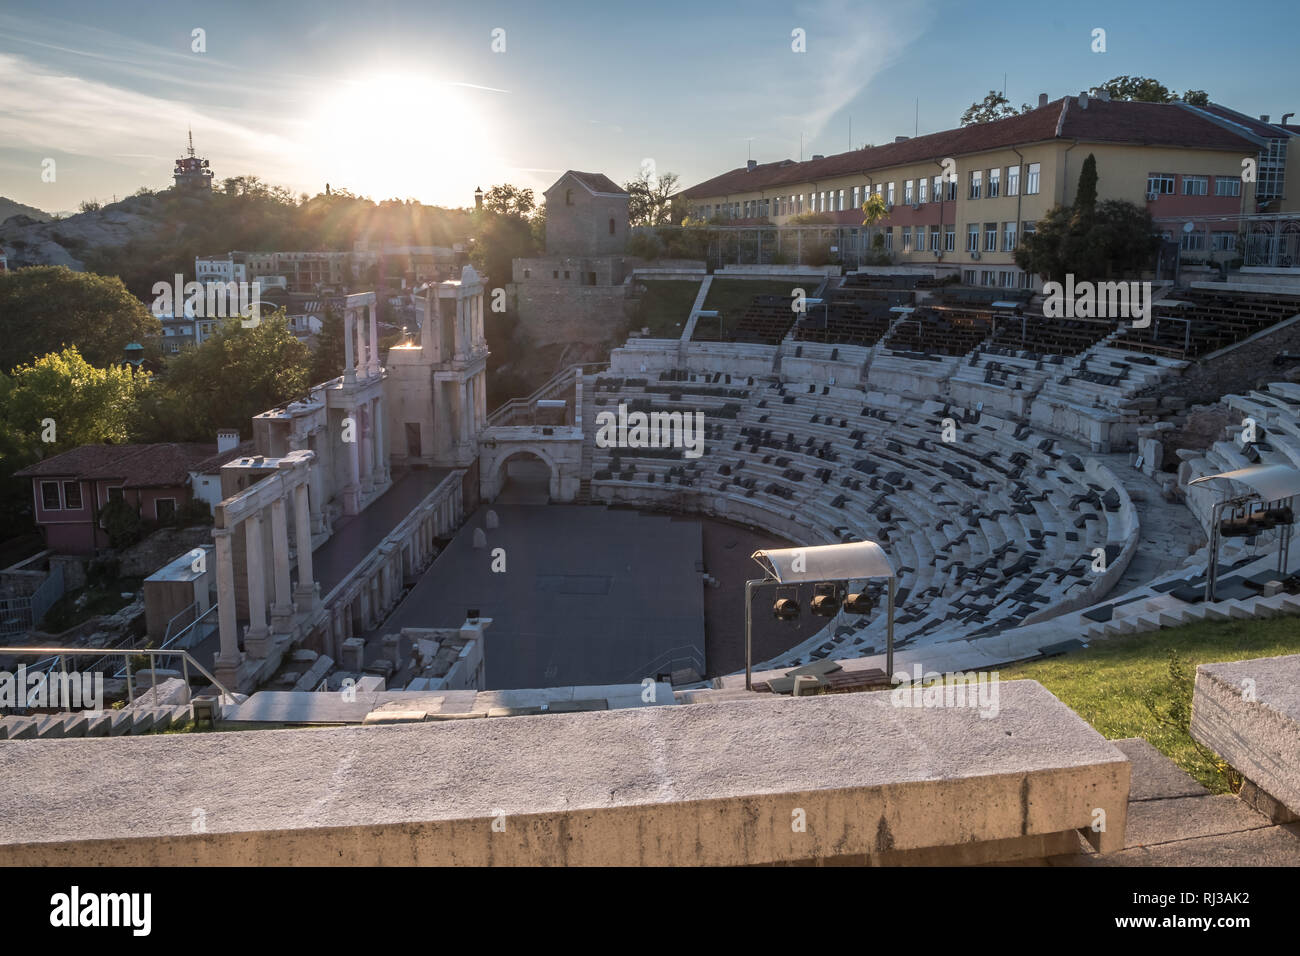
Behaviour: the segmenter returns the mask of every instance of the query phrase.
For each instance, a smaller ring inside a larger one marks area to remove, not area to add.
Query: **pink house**
[[[109,546],[107,534],[100,526],[100,512],[110,500],[120,497],[136,507],[147,522],[167,521],[191,500],[190,472],[219,452],[215,443],[162,443],[158,444],[86,445],[46,459],[17,472],[15,477],[32,479],[35,522],[41,529],[48,547],[62,554],[89,555]]]

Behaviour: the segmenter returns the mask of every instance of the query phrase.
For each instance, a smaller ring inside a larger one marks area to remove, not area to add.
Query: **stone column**
[[[368,494],[374,490],[373,475],[373,424],[369,402],[358,404],[358,424],[360,432],[359,436],[360,486],[363,493]]]
[[[234,535],[230,529],[214,528],[213,532],[218,596],[218,614],[220,649],[215,662],[215,676],[230,692],[237,692],[237,672],[241,657],[238,646],[235,585],[232,544]]]
[[[322,534],[326,532],[324,509],[324,462],[319,452],[309,467],[309,496],[310,530],[311,534]],[[308,490],[305,485],[304,491]]]
[[[295,608],[292,600],[286,504],[285,497],[276,497],[271,506],[271,531],[272,537],[274,600],[271,609],[272,629],[277,634],[291,633]]]
[[[309,492],[307,484],[303,483],[294,488],[296,546],[297,552],[298,583],[294,595],[300,612],[309,613],[319,599],[319,587],[314,581],[309,502]]]
[[[266,621],[266,588],[263,551],[262,522],[260,513],[254,513],[244,520],[246,547],[248,594],[250,623],[245,633],[245,649],[249,656],[257,658],[265,657],[268,643],[268,631]]]
[[[348,483],[344,490],[343,510],[345,515],[357,515],[360,510],[359,496],[360,492],[360,448],[359,450],[361,424],[359,419],[358,406],[354,405],[346,410],[346,417],[353,421],[352,440],[344,443],[348,460]]]
[[[387,484],[391,477],[389,461],[389,454],[386,445],[384,415],[384,400],[382,395],[373,400],[376,455],[376,466],[378,475],[382,483]]]
[[[354,384],[356,380],[355,371],[354,346],[354,328],[355,324],[354,311],[350,309],[344,309],[344,330],[345,358],[343,374],[345,384]]]
[[[380,374],[379,339],[377,325],[377,301],[369,305],[369,326],[370,348],[369,361],[367,371],[372,375]]]

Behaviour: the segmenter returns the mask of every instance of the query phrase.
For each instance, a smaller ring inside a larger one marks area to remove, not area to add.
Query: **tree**
[[[673,197],[679,178],[677,174],[670,172],[656,178],[643,169],[636,179],[626,182],[623,187],[629,193],[628,214],[630,226],[651,226],[680,224],[680,220],[674,221],[672,213]]]
[[[1091,152],[1086,158],[1082,166],[1077,187],[1074,208],[1074,217],[1081,227],[1091,220],[1096,208],[1098,176],[1095,156]]]
[[[526,258],[536,255],[539,247],[531,217],[537,215],[532,189],[521,189],[507,183],[492,187],[484,196],[483,208],[474,212],[473,223],[475,233],[470,253],[471,264],[493,284],[501,287],[512,280],[512,261],[516,258]]]
[[[0,275],[0,372],[67,347],[75,347],[90,365],[104,366],[121,360],[126,344],[160,334],[161,325],[140,300],[131,295],[120,279],[111,276],[75,272],[65,266],[35,266]]]
[[[238,317],[226,320],[210,338],[172,358],[158,388],[152,389],[138,406],[133,426],[143,441],[212,441],[218,428],[233,428],[248,433],[250,420],[259,413],[306,396],[311,385],[309,373],[310,357],[307,347],[290,332],[283,312],[278,310],[263,316],[256,326],[245,328]]]
[[[1103,92],[1107,92],[1112,100],[1157,103],[1168,103],[1178,99],[1170,89],[1155,79],[1146,77],[1121,75],[1092,88],[1089,92],[1093,95]],[[1182,94],[1181,100],[1192,105],[1204,106],[1209,104],[1209,96],[1205,91],[1188,89]]]
[[[345,329],[344,319],[331,307],[327,307],[322,320],[321,331],[317,337],[315,347],[310,360],[309,385],[313,385],[330,380],[343,373],[346,356]]]
[[[534,213],[536,205],[532,189],[516,187],[510,184],[495,185],[484,195],[483,208],[488,212],[527,219]]]
[[[1030,111],[1031,107],[1027,104],[1022,104],[1021,108],[1017,111],[1003,94],[996,91],[991,90],[982,102],[973,103],[963,114],[960,121],[960,126],[965,126],[988,122],[1006,118]]]
[[[0,374],[0,406],[4,427],[37,458],[87,444],[127,442],[130,438],[129,423],[140,397],[151,385],[151,374],[126,366],[113,365],[103,368],[92,366],[73,346],[58,352],[45,355],[31,363],[16,367],[9,376]],[[50,433],[46,423],[53,421],[53,441],[44,440]]]
[[[1036,232],[1023,238],[1014,255],[1018,266],[1047,280],[1064,282],[1067,274],[1074,274],[1076,281],[1103,281],[1138,275],[1149,267],[1159,243],[1149,212],[1126,201],[1108,200],[1098,203],[1091,218],[1085,222],[1076,221],[1071,207],[1057,206],[1038,222]]]

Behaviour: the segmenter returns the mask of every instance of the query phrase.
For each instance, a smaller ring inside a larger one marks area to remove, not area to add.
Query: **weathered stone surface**
[[[1218,753],[1234,768],[1293,813],[1300,813],[1300,654],[1224,663],[1202,664],[1197,669],[1190,731],[1193,738]]]
[[[0,749],[0,774],[16,784],[0,791],[0,862],[264,863],[653,864],[773,863],[895,853],[1008,839],[1019,852],[1039,852],[1054,840],[1021,841],[1089,826],[1097,807],[1108,814],[1102,849],[1122,847],[1131,766],[1125,757],[1035,681],[1002,682],[999,716],[985,720],[977,709],[894,707],[889,694],[867,693],[696,707],[663,707],[412,725],[81,741],[36,741]],[[192,834],[188,807],[208,809],[209,833]],[[504,832],[491,827],[504,812]]]

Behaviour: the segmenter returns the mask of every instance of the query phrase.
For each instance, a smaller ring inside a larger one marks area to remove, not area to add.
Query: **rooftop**
[[[74,477],[89,480],[120,480],[126,488],[167,487],[185,484],[191,472],[217,452],[216,444],[200,443],[156,443],[158,444],[85,445],[43,460],[15,473],[15,477]]]

